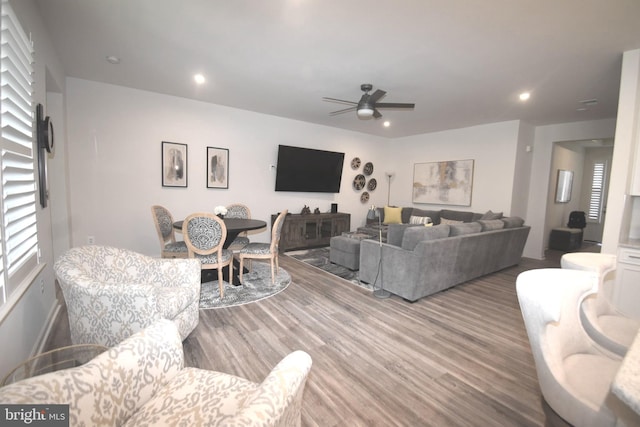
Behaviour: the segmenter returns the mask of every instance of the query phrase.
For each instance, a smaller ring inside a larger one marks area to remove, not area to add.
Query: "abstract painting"
[[[413,203],[420,203],[471,206],[474,160],[456,160],[452,161],[446,161],[414,164],[413,194]]]
[[[219,188],[228,189],[229,150],[224,148],[211,147],[207,147],[207,188]]]
[[[162,141],[162,186],[167,187],[187,187],[187,145],[184,144]]]

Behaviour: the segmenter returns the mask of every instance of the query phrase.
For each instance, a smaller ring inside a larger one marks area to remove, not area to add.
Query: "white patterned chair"
[[[243,204],[236,203],[226,206],[227,212],[225,215],[225,218],[234,218],[251,219],[251,213],[249,208]],[[238,235],[228,247],[228,249],[235,253],[237,252],[245,246],[251,242],[246,231],[244,231]]]
[[[72,344],[97,344],[112,346],[149,325],[158,319],[169,319],[175,322],[182,338],[186,338],[198,324],[201,272],[199,261],[192,259],[158,259],[124,249],[105,246],[92,245],[72,248],[60,257],[53,267],[62,290],[67,307]]]
[[[301,422],[301,411],[303,391],[312,362],[310,356],[302,351],[294,351],[279,362],[260,384],[228,374],[184,366],[184,356],[181,340],[174,323],[166,320],[160,320],[96,357],[84,365],[31,378],[0,388],[0,401],[4,404],[69,404],[70,426],[174,426],[178,425],[201,426],[299,426]]]
[[[153,205],[151,210],[161,247],[161,257],[166,258],[188,258],[188,252],[187,247],[184,241],[177,241],[175,237],[175,231],[173,227],[173,218],[170,212],[165,207],[158,205]]]
[[[272,284],[275,284],[275,277],[279,269],[279,263],[278,259],[279,249],[279,242],[283,226],[288,210],[285,209],[281,212],[273,223],[270,243],[252,242],[247,245],[239,251],[240,266],[239,267],[239,277],[241,284],[243,281],[244,259],[248,259],[250,264],[252,259],[268,259],[270,262]]]

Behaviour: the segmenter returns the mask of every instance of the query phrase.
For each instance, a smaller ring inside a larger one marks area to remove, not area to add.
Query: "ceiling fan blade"
[[[357,107],[355,106],[344,109],[335,111],[328,113],[332,116],[344,113],[349,111],[353,111],[356,110]]]
[[[328,101],[342,103],[348,104],[357,105],[357,102],[350,101],[333,98],[327,97],[323,97],[322,99],[326,101]]]
[[[378,89],[371,95],[370,94],[369,101],[373,103],[375,103],[376,102],[386,94],[386,92]]]
[[[416,104],[412,103],[376,103],[376,108],[414,108]]]
[[[373,117],[377,119],[383,116],[382,115],[377,109],[376,109],[374,109]]]

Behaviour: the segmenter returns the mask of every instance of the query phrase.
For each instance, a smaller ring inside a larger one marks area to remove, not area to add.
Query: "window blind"
[[[606,163],[596,162],[593,167],[593,172],[588,214],[588,219],[594,221],[600,222],[601,221],[603,194]]]
[[[0,304],[6,303],[7,299],[37,264],[36,181],[34,166],[33,83],[33,46],[17,19],[7,0],[2,0],[0,75],[1,97],[0,121],[1,129],[0,149],[1,219],[0,236],[2,245],[0,245],[0,282],[2,298]]]

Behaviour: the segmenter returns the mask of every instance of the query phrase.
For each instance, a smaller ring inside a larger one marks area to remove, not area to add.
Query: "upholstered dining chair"
[[[184,241],[177,241],[175,237],[175,232],[173,226],[173,218],[170,212],[165,207],[158,205],[153,205],[151,210],[161,247],[161,258],[188,258],[188,252],[187,247]]]
[[[229,277],[232,278],[231,263],[233,259],[233,253],[229,250],[223,248],[227,233],[225,225],[222,219],[211,213],[203,213],[190,214],[183,222],[183,235],[188,249],[189,257],[199,259],[201,263],[201,269],[205,270],[210,269],[217,269],[220,294],[220,298],[224,297],[223,267],[227,266],[229,270]]]
[[[587,335],[579,319],[579,306],[584,298],[595,291],[598,279],[593,272],[555,268],[548,268],[525,271],[518,276],[516,282],[517,294],[532,352],[548,425],[597,426],[615,426],[620,417],[626,415],[623,403],[615,398],[609,389],[621,363],[621,358],[599,346]]]
[[[275,284],[275,276],[279,269],[278,259],[279,247],[279,242],[284,220],[288,212],[287,210],[282,210],[274,222],[272,228],[271,239],[270,243],[251,242],[239,251],[239,257],[240,261],[239,272],[239,277],[241,284],[243,281],[244,259],[248,259],[250,263],[252,259],[270,259],[272,284]]]
[[[227,206],[226,205],[227,213],[225,214],[225,218],[234,218],[251,219],[251,213],[249,208],[243,204],[235,203]],[[237,252],[245,246],[250,243],[250,239],[248,237],[248,233],[245,231],[238,235],[228,247],[228,249],[235,253]]]

